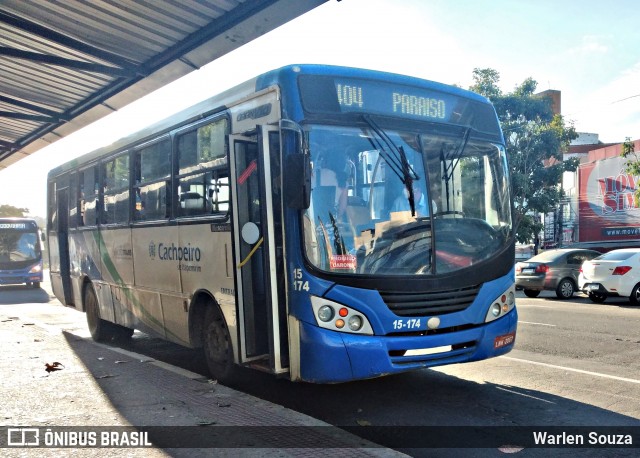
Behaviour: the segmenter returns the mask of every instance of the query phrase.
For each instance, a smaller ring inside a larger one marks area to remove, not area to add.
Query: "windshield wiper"
[[[450,211],[450,196],[449,187],[450,181],[453,177],[453,174],[459,162],[463,152],[468,142],[471,130],[471,128],[467,128],[464,133],[462,141],[455,150],[454,152],[448,153],[445,157],[444,146],[441,149],[441,160],[444,171],[443,177],[445,181],[445,193],[446,197],[447,211]],[[451,161],[448,166],[446,161]]]
[[[416,216],[415,205],[415,199],[413,189],[413,182],[420,179],[420,178],[410,164],[406,156],[403,145],[397,146],[384,130],[379,127],[368,115],[361,116],[378,137],[377,145],[373,144],[374,148],[378,149],[387,162],[390,168],[398,177],[407,189],[408,195],[408,199],[412,216]],[[396,155],[391,157],[380,141],[381,139],[390,151],[395,151]]]

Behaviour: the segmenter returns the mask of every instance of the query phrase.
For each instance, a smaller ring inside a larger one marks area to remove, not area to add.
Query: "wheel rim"
[[[563,283],[561,286],[561,293],[563,297],[567,298],[572,296],[573,294],[573,286],[571,282],[568,281]]]

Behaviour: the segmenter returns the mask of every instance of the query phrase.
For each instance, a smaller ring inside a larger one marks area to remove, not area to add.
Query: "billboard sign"
[[[594,162],[581,164],[578,170],[579,190],[579,242],[640,240],[640,209],[635,204],[634,193],[638,186],[640,177],[627,174],[625,170],[625,159],[621,157],[616,157]]]

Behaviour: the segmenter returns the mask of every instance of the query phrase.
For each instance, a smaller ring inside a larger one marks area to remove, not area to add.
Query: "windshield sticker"
[[[337,269],[351,270],[355,270],[357,266],[357,256],[346,254],[348,255],[335,255],[331,256],[330,261],[330,267],[332,270]]]

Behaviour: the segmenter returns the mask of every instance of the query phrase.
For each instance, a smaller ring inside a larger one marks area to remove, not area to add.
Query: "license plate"
[[[496,337],[494,341],[494,349],[502,348],[503,347],[509,345],[513,343],[515,339],[515,332],[504,335]]]
[[[522,269],[522,273],[525,274],[532,274],[534,273],[534,269],[532,268],[524,268],[526,269]]]
[[[588,284],[588,289],[591,290],[598,290],[600,289],[600,285],[598,284],[590,284],[589,286]]]

